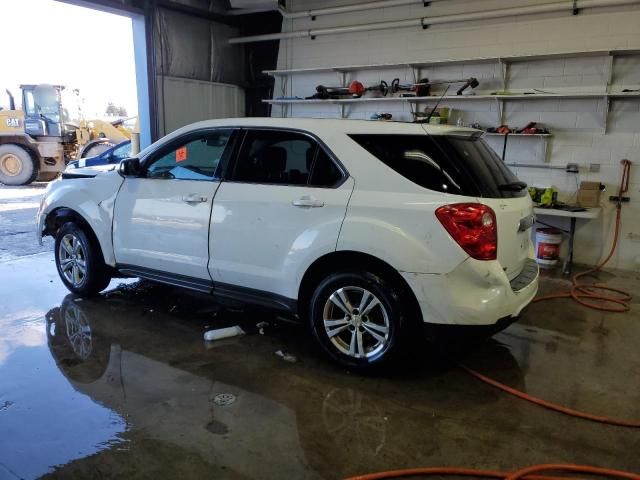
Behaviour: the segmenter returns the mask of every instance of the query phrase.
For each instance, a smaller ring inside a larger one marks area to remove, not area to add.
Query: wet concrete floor
[[[51,237],[45,238],[42,247],[35,241],[34,230],[34,221],[36,212],[47,184],[40,182],[35,182],[28,186],[16,187],[5,186],[0,184],[0,262],[23,256],[51,250],[54,242]]]
[[[521,320],[491,340],[460,350],[452,361],[433,354],[429,348],[377,375],[361,376],[333,365],[319,353],[305,328],[282,321],[273,313],[235,305],[222,305],[178,289],[142,282],[114,280],[107,294],[92,300],[70,296],[57,276],[50,241],[37,253],[32,224],[39,193],[25,189],[5,192],[5,211],[0,212],[0,479],[30,478],[112,478],[333,479],[367,472],[419,466],[460,466],[508,470],[536,463],[580,463],[640,472],[640,430],[591,423],[551,412],[509,396],[470,377],[453,365],[457,360],[521,390],[570,407],[612,417],[640,420],[640,274],[619,272],[601,274],[601,280],[631,290],[636,296],[630,314],[608,314],[587,310],[566,300],[533,304]],[[206,344],[202,335],[208,328],[240,324],[248,335]],[[541,294],[567,289],[567,278],[546,275],[541,282]],[[274,354],[281,349],[296,358],[293,364]],[[255,324],[266,322],[261,334]]]
[[[304,329],[281,321],[271,312],[221,305],[178,289],[136,281],[120,287],[114,280],[109,293],[92,300],[70,296],[59,281],[50,252],[0,263],[0,478],[165,478],[296,479],[337,478],[367,472],[418,466],[459,466],[506,469],[546,462],[582,463],[640,472],[640,430],[596,424],[560,415],[511,397],[475,380],[449,363],[426,353],[375,376],[360,376],[333,365],[320,354]],[[629,314],[602,314],[561,300],[531,306],[521,321],[500,334],[457,355],[467,364],[503,382],[555,402],[594,413],[640,420],[640,325],[637,302]],[[249,334],[205,345],[202,333],[208,328],[234,324],[243,326]],[[608,282],[640,293],[638,274],[602,275]],[[566,286],[565,278],[544,278],[543,291],[555,291]],[[292,364],[273,354],[281,348],[298,359]],[[255,323],[268,321],[260,335]]]

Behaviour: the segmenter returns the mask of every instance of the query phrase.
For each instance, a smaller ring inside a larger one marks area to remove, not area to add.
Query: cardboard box
[[[580,187],[577,193],[577,203],[582,207],[600,207],[600,191],[601,186],[600,182],[584,181],[580,183]]]

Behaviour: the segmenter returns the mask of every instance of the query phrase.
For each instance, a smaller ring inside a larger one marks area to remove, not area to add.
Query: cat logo
[[[7,127],[14,128],[19,128],[20,126],[20,118],[9,117],[6,119],[6,123]]]

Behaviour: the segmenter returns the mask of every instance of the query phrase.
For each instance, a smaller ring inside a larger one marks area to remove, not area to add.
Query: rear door
[[[175,141],[147,157],[140,178],[126,178],[116,198],[114,214],[113,238],[116,261],[122,267],[139,267],[151,274],[167,274],[185,277],[182,281],[188,282],[190,278],[211,281],[207,267],[209,258],[209,223],[214,196],[220,184],[218,169],[221,160],[228,151],[232,130],[216,130],[190,134]]]
[[[299,132],[282,130],[250,129],[246,133],[235,163],[231,165],[215,197],[211,223],[210,246],[211,255],[209,270],[217,287],[233,286],[273,293],[290,298],[296,298],[299,272],[314,259],[335,249],[339,232],[354,183],[342,168],[313,137]]]

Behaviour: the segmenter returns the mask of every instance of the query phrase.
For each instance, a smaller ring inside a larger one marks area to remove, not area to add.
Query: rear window
[[[526,189],[516,190],[503,187],[518,181],[517,177],[508,169],[494,151],[478,136],[432,135],[400,135],[355,134],[349,136],[374,156],[401,175],[420,186],[435,191],[459,195],[492,198],[503,198],[520,197],[527,194]]]

